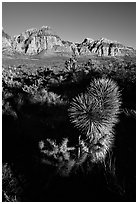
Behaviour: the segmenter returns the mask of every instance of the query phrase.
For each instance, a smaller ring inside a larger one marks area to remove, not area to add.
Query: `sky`
[[[12,36],[17,35],[21,33],[30,28],[35,28],[39,29],[43,26],[49,26],[60,36],[62,40],[66,40],[74,42],[82,42],[86,37],[96,40],[102,37],[120,42],[125,45],[128,46],[136,47],[136,2],[2,2],[2,25],[5,32]]]

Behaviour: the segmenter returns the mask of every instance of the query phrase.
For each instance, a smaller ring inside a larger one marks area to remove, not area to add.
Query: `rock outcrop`
[[[38,29],[31,29],[27,30],[19,35],[15,36],[12,38],[3,31],[2,32],[2,41],[3,53],[7,53],[12,55],[14,53],[24,54],[26,55],[33,56],[37,56],[44,57],[48,55],[66,55],[70,56],[73,54],[80,56],[94,55],[101,56],[118,56],[131,55],[135,54],[135,50],[132,48],[124,46],[120,43],[103,38],[102,38],[98,40],[94,40],[90,38],[85,38],[83,42],[81,43],[75,43],[67,41],[62,40],[51,28],[47,26],[43,26],[42,28]]]
[[[58,53],[73,53],[71,46],[68,42],[62,41],[60,37],[54,33],[54,32],[50,27],[44,26],[42,28],[38,30],[36,29],[30,29],[19,35],[14,37],[13,42],[13,49],[18,52],[21,53],[25,53],[29,55],[36,55],[45,51],[45,52],[42,53],[45,53],[44,55],[46,55]]]
[[[2,30],[2,53],[6,55],[12,55],[13,54],[12,43],[11,37],[6,33],[5,34],[4,30]]]
[[[82,54],[85,55],[85,53],[89,55],[94,54],[98,55],[99,56],[123,56],[127,54],[132,54],[134,53],[134,49],[132,48],[126,47],[116,41],[112,41],[104,38],[98,39],[100,40],[95,40],[88,38],[86,38],[81,44],[77,44],[77,47],[79,51],[79,54],[82,55]]]

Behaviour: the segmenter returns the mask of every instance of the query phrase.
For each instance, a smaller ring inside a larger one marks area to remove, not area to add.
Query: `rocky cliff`
[[[134,55],[136,51],[132,48],[124,46],[120,43],[103,38],[102,38],[98,40],[94,40],[89,38],[83,39],[85,40],[81,43],[75,43],[67,41],[63,41],[51,28],[47,26],[43,26],[42,28],[38,29],[31,29],[27,30],[19,35],[15,36],[12,38],[3,31],[2,32],[2,42],[3,54],[7,53],[12,55],[14,53],[18,53],[27,55],[32,56],[39,56],[43,57],[49,55],[70,55],[75,54],[79,56],[93,55],[104,56],[115,56]]]
[[[13,49],[17,52],[21,53],[25,53],[29,55],[35,55],[39,54],[39,55],[43,53],[43,55],[48,55],[52,54],[65,53],[73,54],[73,50],[72,49],[73,43],[71,43],[71,44],[65,41],[62,41],[60,37],[57,35],[55,33],[50,27],[44,26],[42,28],[38,30],[36,29],[30,29],[13,38]]]
[[[119,56],[130,55],[134,54],[134,49],[132,48],[126,47],[116,41],[109,40],[104,38],[98,39],[100,40],[95,40],[88,38],[86,38],[82,43],[78,44],[77,43],[77,48],[79,52],[79,55],[82,55],[89,54],[87,55],[96,54],[99,56]]]
[[[11,37],[6,33],[5,34],[4,30],[2,30],[2,53],[6,55],[12,55],[13,54],[12,43]]]

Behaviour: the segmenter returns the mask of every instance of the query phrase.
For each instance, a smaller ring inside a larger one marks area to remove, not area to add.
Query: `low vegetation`
[[[134,58],[93,58],[81,62],[75,56],[65,62],[64,69],[57,69],[54,67],[41,66],[31,68],[26,64],[8,66],[3,64],[2,79],[3,88],[2,92],[3,130],[3,137],[2,141],[3,149],[3,201],[9,202],[22,201],[106,201],[134,201],[135,193],[135,127],[136,105],[136,63]],[[101,193],[103,197],[96,196]],[[6,183],[10,183],[9,187]],[[76,192],[76,188],[79,193]]]

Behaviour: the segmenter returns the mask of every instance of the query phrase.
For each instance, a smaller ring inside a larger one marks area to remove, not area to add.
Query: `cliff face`
[[[10,36],[3,31],[5,30],[2,30],[2,53],[6,55],[11,55],[13,52],[12,45],[12,41]]]
[[[132,54],[134,53],[134,49],[132,48],[126,47],[119,43],[115,41],[107,40],[109,39],[102,38],[98,40],[94,40],[89,38],[86,38],[82,43],[77,45],[78,51],[79,49],[79,54],[82,55],[82,54],[85,55],[86,53],[90,55],[93,54],[97,54],[99,56],[123,56],[127,54]]]
[[[40,30],[34,29],[30,29],[19,35],[14,37],[13,42],[13,49],[18,52],[21,53],[25,53],[29,55],[36,55],[40,53],[42,53],[43,50],[45,54],[52,54],[56,53],[67,52],[72,53],[72,51],[71,46],[67,43],[65,42],[63,43],[60,37],[54,33],[52,29],[49,27],[45,27],[43,26]]]
[[[15,53],[16,52],[17,53],[34,56],[35,55],[41,55],[41,57],[43,57],[49,55],[72,55],[73,53],[79,56],[93,55],[104,56],[118,56],[131,55],[135,54],[135,50],[132,48],[126,47],[119,43],[118,42],[109,40],[102,38],[98,40],[94,40],[89,38],[83,39],[85,40],[81,43],[74,43],[67,41],[63,41],[51,28],[47,26],[44,26],[40,29],[31,29],[27,30],[19,35],[13,37],[13,39],[11,39],[3,30],[2,40],[3,54],[5,51],[11,54]]]

